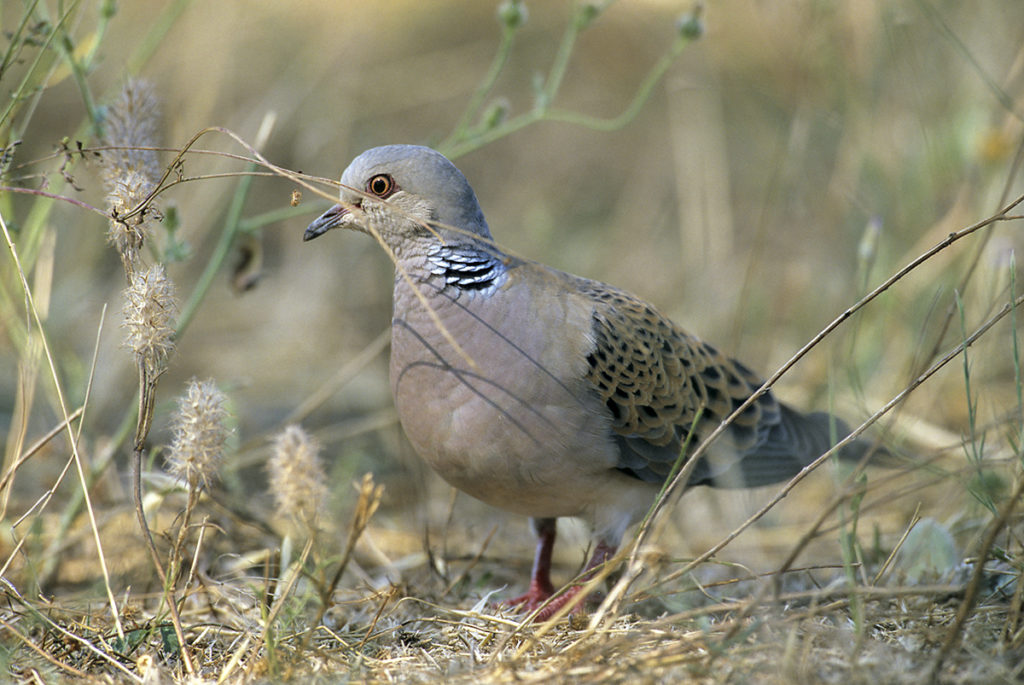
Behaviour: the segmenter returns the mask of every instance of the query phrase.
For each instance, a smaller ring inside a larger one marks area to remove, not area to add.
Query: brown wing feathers
[[[667,476],[685,443],[692,451],[704,436],[745,401],[763,381],[743,365],[722,355],[714,347],[689,335],[644,302],[623,291],[595,282],[581,279],[580,289],[595,302],[593,321],[594,349],[588,357],[588,378],[608,409],[620,454],[619,469],[644,481],[659,482]],[[803,415],[779,403],[769,391],[737,417],[728,430],[724,441],[736,457],[726,463],[701,463],[695,471],[690,484],[714,482],[719,485],[748,486],[778,481],[789,476],[830,447],[832,434],[844,438],[847,428],[827,414]],[[691,427],[696,429],[695,435],[686,440]]]

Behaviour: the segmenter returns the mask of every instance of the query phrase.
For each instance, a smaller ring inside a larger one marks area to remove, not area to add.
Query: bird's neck
[[[479,293],[491,293],[503,283],[507,274],[507,268],[504,256],[494,248],[479,244],[445,244],[434,242],[423,251],[421,267],[429,274],[428,279],[439,285],[442,291],[457,295],[462,292]]]

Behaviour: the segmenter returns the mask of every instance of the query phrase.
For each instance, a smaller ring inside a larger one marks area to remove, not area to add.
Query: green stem
[[[501,41],[497,51],[488,71],[483,80],[474,92],[460,120],[453,131],[445,141],[440,144],[439,148],[443,150],[454,145],[459,141],[465,138],[473,121],[477,118],[481,107],[508,61],[517,27],[511,27],[505,24],[502,31]]]
[[[241,231],[241,214],[247,195],[252,183],[252,176],[243,175],[234,195],[219,239],[189,299],[183,308],[179,317],[174,338],[179,340],[191,322],[205,297],[215,277],[226,259],[237,236]],[[249,170],[255,169],[255,165],[250,165]]]
[[[604,132],[619,130],[632,122],[649,99],[655,87],[679,55],[691,40],[681,36],[673,44],[669,52],[662,56],[642,81],[630,103],[620,115],[607,119],[561,110],[550,110],[545,113],[544,120],[568,123]]]
[[[102,0],[99,12],[99,18],[96,30],[96,39],[87,54],[83,59],[83,64],[90,69],[99,53],[99,49],[102,44],[111,20],[116,13],[117,9],[115,0]]]
[[[9,121],[18,105],[30,97],[27,93],[33,92],[32,98],[37,103],[45,91],[50,76],[36,82],[31,81],[43,57],[48,54],[52,40],[67,19],[69,14],[64,13],[41,47],[34,61],[0,117],[0,134],[5,126],[11,125],[14,140],[21,136]],[[178,0],[159,16],[137,50],[129,61],[128,73],[136,74],[149,59],[175,21],[191,0]],[[33,267],[43,229],[56,203],[47,198],[40,198],[31,208],[28,219],[24,222],[21,238],[24,262],[29,270]],[[83,138],[93,120],[83,120],[69,138],[74,141]],[[60,193],[65,184],[64,179],[57,179],[59,184],[54,186],[55,192]],[[51,63],[49,67],[51,75],[56,63]]]
[[[577,36],[591,22],[585,18],[587,13],[591,11],[586,5],[579,5],[563,36],[544,87],[537,100],[535,108],[541,112],[545,112],[554,100],[564,78]]]
[[[309,206],[303,206],[295,207],[288,206],[276,209],[259,214],[247,217],[239,222],[240,231],[243,233],[249,233],[268,225],[275,224],[300,215],[308,215],[311,210]],[[323,202],[323,209],[326,210],[329,206],[327,202]]]
[[[168,5],[152,24],[150,30],[132,57],[128,61],[127,71],[131,74],[137,74],[149,60],[184,10],[191,4],[192,0],[176,0],[172,4]]]
[[[26,45],[26,41],[22,37],[39,1],[40,0],[32,0],[32,3],[26,8],[22,14],[21,21],[16,30],[10,35],[8,47],[0,64],[0,76],[7,71],[9,67],[14,61],[22,48]]]
[[[1018,454],[1021,454],[1021,442],[1024,437],[1024,380],[1022,374],[1020,359],[1020,349],[1018,336],[1017,309],[1015,305],[1010,314],[1010,327],[1012,343],[1013,362],[1017,404],[1017,443],[1016,447]],[[1017,298],[1016,271],[1015,253],[1011,250],[1009,268],[1010,294],[1010,301],[1015,303]]]
[[[48,77],[40,83],[30,86],[38,68],[44,57],[53,57],[47,53],[58,28],[62,26],[68,15],[64,14],[57,23],[53,31],[49,33],[44,44],[39,49],[31,65],[26,71],[22,80],[10,98],[7,107],[0,116],[0,127],[7,125],[8,120],[12,117],[16,107],[25,100],[29,98],[28,93],[32,91],[39,93],[45,88],[41,85],[50,79]],[[52,73],[53,62],[49,64]]]
[[[92,92],[86,79],[86,68],[83,63],[76,59],[71,47],[71,37],[64,32],[65,40],[59,41],[61,51],[79,91],[86,110],[87,118],[91,124],[94,135],[98,137],[102,134],[100,126],[100,119]]]
[[[510,119],[501,125],[483,132],[472,138],[452,146],[445,154],[449,157],[454,159],[484,146],[519,130],[544,118],[541,112],[535,110]]]
[[[472,138],[453,144],[446,154],[454,159],[511,134],[527,126],[540,121],[550,121],[568,123],[602,131],[612,131],[620,129],[634,120],[649,99],[655,87],[664,76],[669,68],[693,38],[680,35],[673,43],[668,52],[660,58],[641,82],[631,102],[621,114],[609,119],[605,119],[562,110],[544,109],[536,109],[512,118],[492,129],[483,132]],[[557,77],[556,82],[549,79],[549,83],[557,83],[561,77]],[[557,63],[552,69],[553,74],[558,68]]]

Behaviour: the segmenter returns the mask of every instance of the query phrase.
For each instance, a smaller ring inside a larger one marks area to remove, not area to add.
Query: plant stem
[[[483,80],[474,92],[460,120],[448,138],[438,146],[442,151],[447,148],[452,147],[458,142],[466,138],[470,127],[478,115],[481,107],[486,97],[493,87],[502,71],[507,63],[517,28],[504,25],[500,44],[488,71]]]
[[[236,237],[241,231],[241,213],[252,182],[252,176],[243,175],[234,194],[220,237],[189,299],[183,307],[177,323],[174,339],[180,339],[191,322],[205,297],[214,279],[227,257]],[[255,169],[255,165],[250,165],[249,170]]]
[[[605,132],[617,130],[632,122],[649,99],[655,87],[663,77],[671,65],[693,39],[685,36],[679,36],[674,41],[668,52],[661,57],[644,78],[629,104],[620,115],[606,119],[564,110],[552,109],[546,104],[514,117],[491,129],[483,131],[472,137],[459,141],[452,136],[445,143],[446,149],[442,150],[447,156],[453,159],[478,149],[540,121],[567,123]],[[565,67],[561,62],[562,58],[560,49],[541,98],[554,98],[556,91],[550,88],[560,86]],[[568,32],[563,44],[571,47]]]

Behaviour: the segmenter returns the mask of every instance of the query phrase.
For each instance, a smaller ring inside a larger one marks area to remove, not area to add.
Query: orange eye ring
[[[392,176],[388,174],[379,174],[374,176],[367,182],[366,187],[367,192],[382,199],[391,195],[396,190],[396,185]]]

